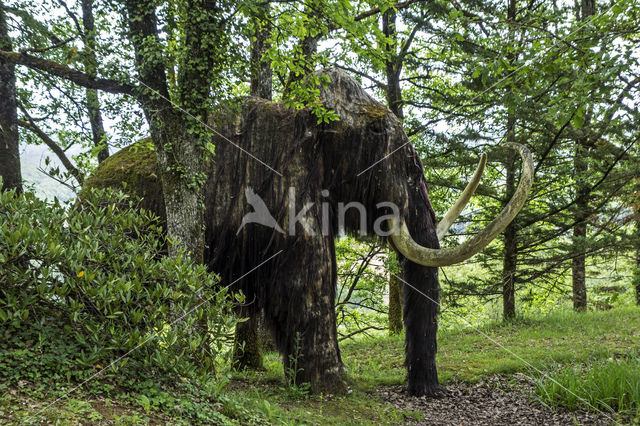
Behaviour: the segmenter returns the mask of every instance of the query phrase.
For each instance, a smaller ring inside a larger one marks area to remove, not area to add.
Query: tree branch
[[[27,119],[28,121],[18,120],[18,125],[32,132],[36,135],[51,149],[71,175],[73,175],[80,185],[82,185],[84,180],[84,176],[73,164],[66,155],[63,149],[49,136],[41,129],[37,125],[25,109],[20,105],[19,107],[23,114]]]
[[[99,78],[94,78],[83,72],[75,70],[57,62],[44,59],[25,53],[13,52],[0,50],[0,57],[4,60],[12,63],[26,66],[70,81],[81,86],[92,89],[96,89],[111,93],[124,94],[134,96],[135,86],[109,79]]]
[[[354,17],[354,21],[360,21],[367,18],[377,14],[381,13],[381,9],[378,7],[366,11],[359,14]],[[396,10],[403,9],[415,3],[422,2],[427,2],[432,0],[409,0],[402,2],[398,2],[391,6]]]
[[[386,90],[388,86],[384,83],[365,73],[354,68],[339,64],[335,61],[332,65],[336,67],[360,76],[369,80],[382,90]]]

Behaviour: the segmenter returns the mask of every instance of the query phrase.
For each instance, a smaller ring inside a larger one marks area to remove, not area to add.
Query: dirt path
[[[399,409],[417,411],[424,415],[423,420],[407,419],[407,424],[430,425],[510,425],[604,425],[615,424],[613,418],[603,413],[570,412],[566,410],[552,410],[540,403],[532,400],[532,387],[526,380],[513,384],[502,378],[491,378],[475,385],[456,383],[447,385],[448,393],[445,397],[433,399],[410,397],[403,386],[396,386],[379,389],[378,393],[387,401]]]

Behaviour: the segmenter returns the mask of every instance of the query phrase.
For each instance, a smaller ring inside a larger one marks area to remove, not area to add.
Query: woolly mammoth
[[[215,137],[216,155],[205,186],[207,264],[222,277],[222,284],[244,291],[250,316],[262,312],[288,372],[292,356],[297,358],[296,381],[311,383],[312,389],[333,391],[344,386],[341,376],[342,364],[337,339],[335,312],[336,265],[334,240],[341,228],[350,233],[377,233],[388,239],[403,261],[403,295],[409,392],[415,395],[431,394],[439,390],[435,359],[436,347],[438,288],[437,267],[461,262],[478,252],[506,227],[523,205],[532,181],[533,171],[530,153],[524,148],[513,144],[524,160],[521,179],[514,196],[496,219],[474,238],[454,248],[439,249],[439,241],[464,207],[479,181],[486,159],[482,157],[478,169],[463,194],[438,224],[430,203],[421,161],[395,116],[364,92],[355,80],[338,70],[324,71],[329,84],[319,90],[324,107],[336,112],[339,120],[323,125],[308,110],[294,111],[280,104],[258,99],[248,99],[233,116],[215,120],[220,136]],[[143,161],[146,177],[136,177],[138,167],[125,159],[133,153],[129,147],[103,163],[88,184],[96,186],[127,180],[130,188],[146,197],[146,206],[163,216],[160,186],[154,179],[152,153]]]

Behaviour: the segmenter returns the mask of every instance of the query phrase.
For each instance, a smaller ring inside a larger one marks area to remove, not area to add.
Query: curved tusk
[[[394,245],[406,258],[415,263],[425,266],[435,267],[446,266],[462,262],[476,254],[489,244],[498,234],[504,230],[515,217],[525,203],[533,181],[534,172],[532,156],[529,150],[522,145],[514,143],[506,143],[505,145],[518,151],[523,161],[522,171],[520,181],[512,198],[495,219],[483,230],[467,241],[455,247],[442,249],[432,249],[421,246],[413,240],[405,223],[398,218],[390,218],[390,226],[392,231],[391,238]]]
[[[483,174],[487,159],[486,153],[483,153],[481,157],[480,161],[474,174],[455,204],[449,209],[438,224],[436,231],[438,240],[441,240],[466,206],[477,188],[479,184]]]

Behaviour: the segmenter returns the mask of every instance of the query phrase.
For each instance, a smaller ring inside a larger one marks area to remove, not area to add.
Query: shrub
[[[49,205],[30,194],[0,193],[0,337],[0,370],[18,376],[24,363],[20,358],[25,354],[38,354],[37,376],[49,367],[54,375],[65,364],[88,367],[74,379],[79,379],[106,366],[113,375],[125,366],[155,374],[163,371],[189,375],[199,371],[213,371],[235,322],[227,293],[216,286],[218,279],[201,265],[195,265],[187,256],[169,257],[160,256],[166,244],[156,218],[147,212],[138,210],[126,195],[110,190],[95,190],[84,193],[82,203],[64,206],[57,202]]]

